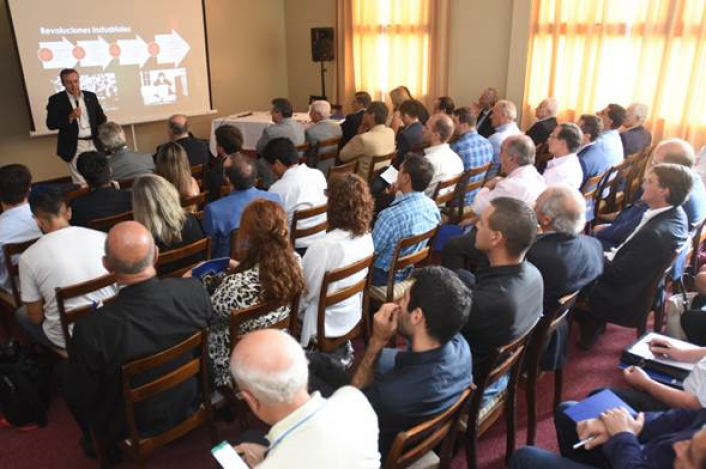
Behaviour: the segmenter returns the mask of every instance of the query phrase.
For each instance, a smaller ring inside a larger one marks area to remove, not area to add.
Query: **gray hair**
[[[136,179],[132,188],[132,200],[134,220],[140,223],[158,240],[166,245],[181,241],[181,231],[186,220],[185,214],[180,202],[180,197],[176,188],[163,177],[152,174],[146,174]]]
[[[311,110],[320,114],[323,119],[328,119],[331,114],[331,106],[329,102],[324,100],[315,100],[311,106]]]
[[[247,390],[253,394],[258,401],[268,404],[292,403],[297,393],[307,388],[308,380],[308,362],[302,348],[296,340],[283,331],[276,331],[286,336],[285,340],[291,360],[286,369],[275,371],[261,369],[246,360],[239,359],[237,348],[234,352],[230,362],[230,371],[239,388]]]
[[[537,213],[548,217],[552,219],[552,225],[555,231],[569,235],[574,236],[580,233],[584,228],[586,222],[585,213],[585,200],[581,193],[576,189],[565,184],[558,184],[549,187],[539,196],[535,210],[536,208]]]
[[[150,247],[146,255],[141,259],[135,262],[127,262],[117,257],[110,251],[108,238],[106,238],[104,249],[106,259],[109,266],[113,273],[125,275],[133,275],[138,274],[154,264],[155,252],[156,246],[153,239],[149,239]]]
[[[531,138],[525,135],[514,135],[506,138],[506,150],[509,156],[515,159],[519,166],[524,166],[534,164],[536,148]]]
[[[546,106],[550,113],[550,116],[555,117],[557,116],[559,103],[557,98],[551,97],[544,99],[545,103],[546,101]]]
[[[499,100],[495,105],[499,113],[509,119],[515,121],[517,117],[517,109],[515,104],[508,100]]]
[[[636,102],[629,105],[632,109],[633,114],[637,117],[639,122],[641,123],[645,122],[649,111],[649,107],[643,103]]]
[[[112,153],[126,146],[126,137],[123,129],[118,123],[112,122],[105,122],[98,127],[98,137],[106,151]]]

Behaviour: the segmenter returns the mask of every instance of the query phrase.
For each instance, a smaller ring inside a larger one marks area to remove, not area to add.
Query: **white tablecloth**
[[[227,124],[232,125],[239,128],[243,135],[243,149],[248,150],[254,150],[263,130],[272,123],[270,112],[255,111],[255,112],[244,111],[236,114],[214,119],[212,123],[210,141],[210,148],[213,155],[216,155],[215,130],[222,125]],[[308,113],[294,113],[293,118],[307,128],[311,123]]]

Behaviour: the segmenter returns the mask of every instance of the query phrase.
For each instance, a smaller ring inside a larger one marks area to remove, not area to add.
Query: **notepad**
[[[209,260],[198,266],[192,269],[192,276],[198,278],[202,280],[205,276],[218,274],[224,272],[226,272],[229,266],[230,259],[227,257],[218,258]]]
[[[698,349],[696,345],[660,334],[652,332],[648,332],[641,337],[635,343],[628,347],[623,355],[630,355],[634,358],[637,358],[653,362],[687,372],[691,372],[694,368],[694,363],[682,362],[654,355],[650,350],[650,341],[655,340],[666,341],[681,347],[679,348]],[[636,364],[626,360],[622,360],[630,364]]]
[[[576,422],[599,417],[604,412],[611,409],[620,408],[625,408],[634,418],[637,414],[634,410],[614,393],[607,389],[585,399],[577,404],[570,407],[564,411],[566,415]]]
[[[391,165],[384,171],[380,174],[380,177],[390,185],[396,183],[398,176],[398,171],[395,167]]]

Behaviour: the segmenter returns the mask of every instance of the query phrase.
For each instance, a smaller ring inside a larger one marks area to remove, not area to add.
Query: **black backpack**
[[[26,348],[20,347],[14,340],[0,346],[0,412],[8,423],[14,426],[19,427],[33,424],[43,426],[47,425],[47,412],[50,394],[51,370],[51,365],[40,360]]]

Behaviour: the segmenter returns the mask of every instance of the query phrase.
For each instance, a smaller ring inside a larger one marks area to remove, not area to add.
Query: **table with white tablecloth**
[[[242,148],[245,150],[255,150],[257,142],[262,134],[263,130],[269,125],[273,125],[270,112],[257,111],[253,112],[245,111],[233,115],[217,118],[212,121],[210,141],[210,148],[213,155],[216,155],[215,130],[219,127],[226,124],[235,126],[240,130],[243,136],[243,144]],[[305,128],[311,125],[311,121],[308,113],[293,113],[293,119],[303,125]]]

